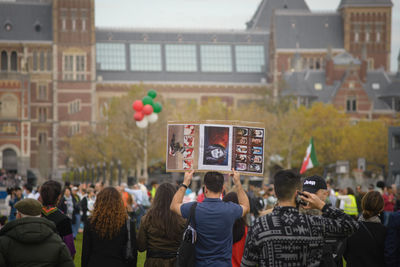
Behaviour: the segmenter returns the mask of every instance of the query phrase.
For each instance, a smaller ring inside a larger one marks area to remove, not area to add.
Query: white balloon
[[[149,123],[153,123],[157,121],[158,120],[158,116],[157,114],[153,112],[151,115],[147,116],[148,121]]]
[[[137,121],[136,124],[139,128],[146,128],[148,125],[148,121],[146,117],[144,118],[140,121]]]

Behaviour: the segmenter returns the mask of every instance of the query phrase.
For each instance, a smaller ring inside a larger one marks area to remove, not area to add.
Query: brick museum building
[[[271,90],[272,96],[294,95],[299,105],[310,105],[316,101],[331,103],[351,114],[356,119],[371,119],[383,116],[393,116],[400,111],[400,72],[393,74],[389,72],[391,47],[392,2],[388,0],[341,0],[337,10],[329,13],[311,12],[304,0],[262,0],[245,30],[118,29],[95,28],[95,0],[2,0],[0,4],[0,167],[25,175],[28,169],[43,178],[49,177],[60,178],[69,163],[63,151],[67,138],[95,126],[102,117],[102,111],[112,97],[125,94],[132,84],[141,84],[145,88],[155,88],[168,101],[178,102],[195,101],[199,104],[211,97],[218,97],[229,105],[236,106],[258,98],[254,90]]]

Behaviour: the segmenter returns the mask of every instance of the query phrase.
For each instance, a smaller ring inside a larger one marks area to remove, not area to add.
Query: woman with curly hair
[[[136,266],[137,253],[136,244],[136,235],[134,223],[128,221],[128,216],[120,193],[114,187],[107,187],[101,191],[97,196],[93,212],[84,228],[82,250],[81,267],[99,267],[103,266],[122,267],[128,267]],[[132,251],[135,259],[129,262],[125,259],[128,237],[127,222],[129,222],[130,230],[130,236]]]
[[[185,220],[171,211],[170,207],[176,188],[171,183],[163,183],[158,188],[149,211],[142,218],[138,234],[138,247],[139,251],[147,250],[146,257],[145,267],[171,267],[175,266],[177,253],[185,226]]]

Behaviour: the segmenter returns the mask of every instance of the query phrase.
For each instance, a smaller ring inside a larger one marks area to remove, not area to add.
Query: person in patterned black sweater
[[[306,209],[318,209],[322,211],[322,216],[318,216],[303,214],[299,213],[297,196],[302,186],[300,176],[292,171],[286,170],[282,170],[275,174],[274,179],[275,192],[278,199],[278,204],[270,214],[257,218],[248,233],[243,257],[241,265],[243,267],[257,266],[261,267],[272,266],[319,266],[322,257],[324,242],[325,238],[343,238],[349,236],[359,228],[358,223],[348,215],[337,209],[333,209],[323,202],[317,195],[308,192],[304,192],[298,197],[308,204],[302,207]]]

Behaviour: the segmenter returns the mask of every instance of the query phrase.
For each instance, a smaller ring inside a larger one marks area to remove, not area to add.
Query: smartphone
[[[307,197],[306,195],[301,192],[297,192],[296,201],[296,203],[300,204],[298,205],[307,206],[308,204],[308,203],[300,198],[300,196]]]
[[[298,195],[302,196],[307,198],[307,195],[302,192],[298,191],[298,193],[297,191]]]

